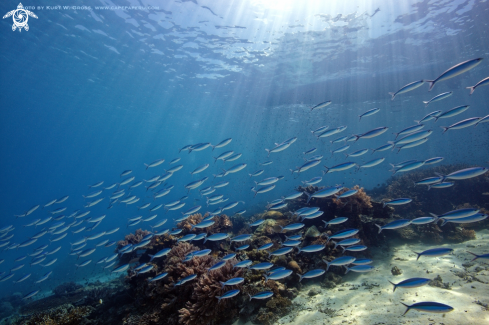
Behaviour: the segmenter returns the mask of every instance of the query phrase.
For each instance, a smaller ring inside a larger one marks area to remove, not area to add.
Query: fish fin
[[[429,83],[429,91],[431,91],[435,84],[435,81],[433,80],[425,80],[425,82]]]
[[[436,218],[437,218],[438,221],[439,216],[435,214],[430,212],[429,214]]]
[[[390,92],[387,94],[391,95],[391,100],[395,100],[394,99],[396,95],[395,93]]]
[[[468,95],[472,95],[475,90],[475,86],[471,86],[473,87],[466,87],[466,89],[470,89],[470,94]]]
[[[475,258],[470,261],[473,261],[479,258],[479,255],[476,254],[469,251],[466,251],[469,253],[475,256]]]
[[[441,134],[443,134],[451,127],[447,127],[441,126],[442,130],[443,128],[443,133]]]
[[[394,286],[393,291],[394,293],[397,287],[396,284],[395,284],[392,282],[388,280],[388,282],[392,284]]]
[[[378,233],[379,235],[381,233],[382,229],[382,227],[376,224],[374,225],[377,226],[379,228]],[[384,205],[385,207],[385,202]]]
[[[401,304],[405,306],[407,308],[405,312],[404,312],[402,316],[403,316],[412,308],[410,306],[401,302]]]

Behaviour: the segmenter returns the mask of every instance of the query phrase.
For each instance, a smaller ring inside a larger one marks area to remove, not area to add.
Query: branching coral
[[[222,289],[220,282],[224,282],[232,278],[241,277],[243,273],[243,269],[234,268],[232,263],[229,260],[226,265],[217,270],[200,274],[197,281],[193,285],[193,293],[190,301],[186,303],[186,307],[179,310],[180,317],[180,323],[187,325],[202,325],[226,319],[231,319],[238,313],[236,300],[230,299],[223,300],[219,303],[217,297],[225,293],[229,288]],[[213,265],[218,261],[210,256],[206,256],[201,258],[193,264],[193,271],[197,265],[200,269],[203,265]]]

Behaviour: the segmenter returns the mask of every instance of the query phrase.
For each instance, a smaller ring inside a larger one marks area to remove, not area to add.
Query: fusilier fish
[[[435,123],[438,119],[443,118],[447,118],[452,117],[461,113],[467,110],[470,106],[468,105],[463,105],[451,109],[435,117]]]
[[[414,288],[426,285],[427,284],[431,281],[431,279],[425,278],[410,278],[405,280],[404,280],[396,284],[390,281],[389,282],[394,286],[393,288],[393,292],[398,288]]]
[[[439,313],[447,313],[452,311],[455,309],[452,307],[441,303],[433,302],[421,302],[410,305],[405,304],[401,302],[405,307],[407,307],[406,311],[404,312],[403,317],[409,310],[413,309],[424,312]]]
[[[146,171],[148,168],[152,168],[160,165],[163,163],[164,163],[165,159],[158,159],[160,160],[156,160],[149,164],[144,164],[146,167]]]
[[[379,229],[378,233],[380,234],[382,230],[387,229],[397,229],[408,226],[410,223],[411,225],[411,220],[407,219],[400,219],[391,222],[383,226],[382,226],[375,224]]]
[[[220,148],[225,146],[229,144],[232,140],[232,138],[228,138],[215,145],[211,145],[213,149],[211,150],[214,150],[216,148]]]
[[[359,116],[359,122],[363,116],[364,117],[365,117],[373,115],[379,112],[380,110],[380,108],[375,108],[371,109],[360,115]]]
[[[395,93],[389,92],[389,93],[391,96],[391,100],[395,100],[394,99],[397,95],[411,91],[419,87],[425,83],[425,81],[423,80],[419,80],[410,83],[402,87],[397,91]]]
[[[454,129],[460,129],[468,127],[478,123],[481,118],[479,117],[473,117],[458,122],[451,125],[452,126],[444,127],[442,125],[443,133],[444,133],[449,130]]]
[[[453,92],[444,92],[432,98],[428,101],[423,101],[423,102],[425,105],[426,108],[430,103],[441,100],[447,98],[453,94]]]
[[[303,278],[313,278],[318,277],[324,274],[325,272],[325,270],[321,269],[316,269],[309,271],[303,275],[300,275],[299,283],[300,282],[301,282]]]
[[[425,81],[429,83],[429,91],[431,91],[436,83],[442,81],[452,78],[461,74],[473,68],[482,62],[482,58],[477,58],[471,60],[465,61],[454,66],[450,68],[443,73],[437,78],[434,80],[427,80]]]
[[[417,254],[417,259],[418,261],[421,256],[436,257],[443,256],[449,254],[453,252],[453,249],[449,248],[436,248],[434,249],[429,249],[424,251],[420,253],[415,252],[413,253]]]
[[[383,203],[383,207],[387,206],[388,205],[402,205],[407,204],[413,201],[409,198],[398,198],[400,199],[396,199],[389,201],[384,201]]]
[[[332,103],[331,102],[330,100],[328,101],[327,101],[320,103],[316,105],[311,108],[311,111],[320,109],[324,108]]]

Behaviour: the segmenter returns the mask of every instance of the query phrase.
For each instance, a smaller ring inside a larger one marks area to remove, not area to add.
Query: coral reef
[[[21,321],[16,324],[21,325],[77,325],[82,324],[82,320],[86,317],[91,313],[92,308],[86,306],[76,307],[70,304],[65,304],[63,305],[49,309],[40,311],[35,313],[26,319]]]
[[[485,177],[476,177],[455,182],[454,186],[444,189],[430,189],[424,185],[414,185],[417,181],[434,176],[438,173],[443,175],[472,166],[460,165],[448,165],[419,169],[391,177],[386,183],[370,192],[377,201],[403,197],[412,198],[412,203],[391,208],[391,217],[411,219],[427,216],[429,212],[440,215],[449,211],[464,208],[479,208],[483,214],[489,211],[489,202],[483,193],[489,192],[489,179]],[[478,222],[467,224],[460,224],[448,223],[442,227],[434,223],[423,225],[414,225],[391,232],[387,232],[383,235],[413,241],[420,241],[431,244],[437,244],[446,240],[452,242],[461,242],[475,238],[475,233],[472,229],[489,228],[489,219]],[[390,209],[385,206],[384,210]]]
[[[229,260],[224,267],[214,271],[205,273],[194,283],[191,300],[187,302],[185,308],[179,309],[179,322],[186,325],[204,325],[213,322],[221,323],[221,320],[230,319],[234,318],[238,312],[236,300],[224,300],[219,303],[217,297],[222,295],[226,290],[222,289],[220,282],[224,282],[232,278],[240,277],[244,274],[242,269],[234,269],[233,265]],[[206,255],[208,261],[204,262],[200,261],[194,263],[194,267],[202,264],[211,266],[219,261]]]
[[[414,200],[409,204],[395,207],[395,212],[401,214],[406,218],[413,218],[425,215],[429,212],[437,214],[441,214],[448,211],[457,206],[468,203],[472,206],[478,206],[481,208],[489,209],[489,200],[482,194],[489,191],[489,180],[485,177],[476,177],[456,182],[454,186],[444,189],[431,189],[430,191],[426,185],[415,185],[416,182],[426,178],[436,176],[436,173],[446,175],[457,170],[472,167],[467,165],[457,164],[459,165],[444,165],[428,168],[422,168],[402,174],[396,175],[387,180],[384,184],[370,191],[371,196],[377,201],[403,197],[408,197]]]
[[[396,266],[393,266],[391,270],[392,275],[397,276],[397,275],[401,275],[403,273],[401,269]]]
[[[68,283],[64,283],[56,287],[53,291],[53,292],[56,296],[60,296],[60,297],[64,295],[73,293],[77,291],[78,289],[78,291],[84,287],[80,285],[75,283],[76,282],[66,282]]]
[[[119,249],[129,244],[136,244],[140,242],[142,238],[151,233],[150,231],[139,229],[137,229],[134,234],[129,234],[125,236],[124,240],[118,241],[117,245],[117,249]]]

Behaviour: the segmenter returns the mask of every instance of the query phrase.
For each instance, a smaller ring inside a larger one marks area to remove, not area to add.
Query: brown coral
[[[77,325],[81,323],[82,319],[89,315],[91,311],[91,308],[86,306],[76,307],[70,304],[66,304],[58,307],[42,311],[34,314],[27,319],[20,322],[19,324],[24,325],[54,325],[52,324],[61,325]]]
[[[147,235],[151,233],[150,231],[139,229],[137,229],[134,234],[129,234],[125,236],[124,240],[118,241],[117,246],[118,250],[119,249],[129,244],[137,244]]]
[[[230,319],[237,314],[236,300],[230,299],[222,300],[219,304],[217,297],[227,292],[228,288],[223,289],[220,282],[224,282],[232,278],[238,277],[242,276],[242,269],[236,269],[232,266],[236,263],[229,261],[224,266],[217,270],[211,271],[199,276],[197,281],[193,285],[193,291],[191,300],[187,302],[185,308],[179,309],[179,322],[186,325],[202,325],[214,322],[220,323],[220,320]],[[218,262],[217,260],[206,255],[207,259],[206,264],[212,265]]]

